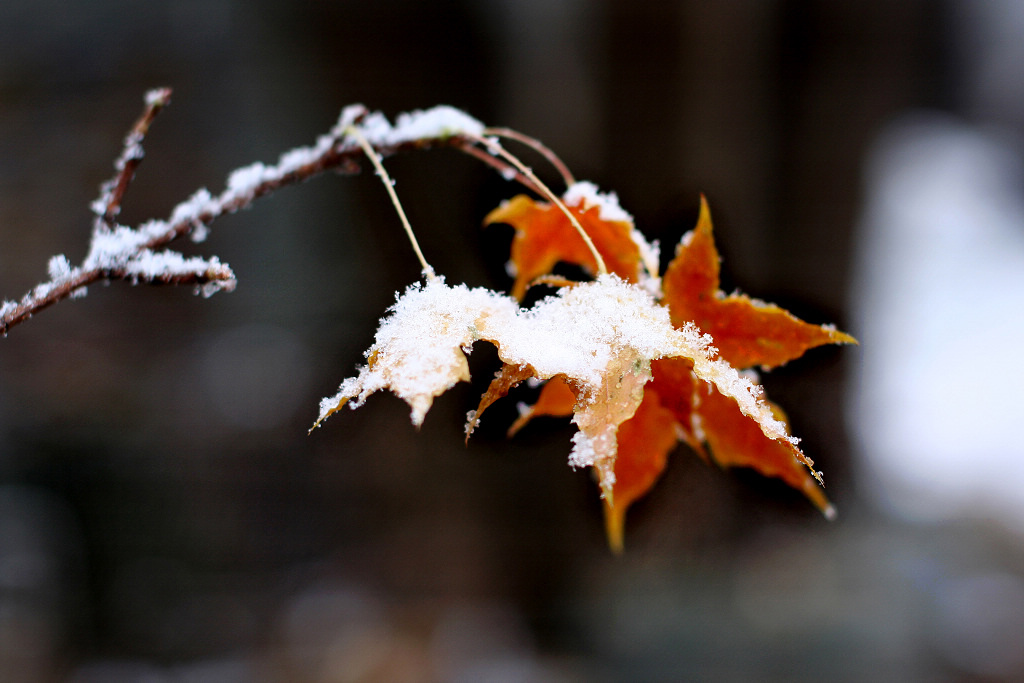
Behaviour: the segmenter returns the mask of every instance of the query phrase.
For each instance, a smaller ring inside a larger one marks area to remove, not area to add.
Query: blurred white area
[[[853,290],[854,329],[861,342],[863,366],[855,384],[851,420],[868,472],[867,486],[897,512],[915,518],[943,518],[971,512],[996,517],[1024,529],[1024,444],[1020,432],[1024,411],[1019,398],[1021,374],[1020,353],[1024,336],[1024,210],[1021,150],[1012,138],[980,130],[938,114],[917,113],[892,124],[881,136],[868,163],[865,211],[862,220],[857,284]]]
[[[891,511],[915,519],[943,519],[964,515],[993,517],[1024,531],[1024,444],[1019,433],[1024,414],[1018,395],[1022,372],[1019,359],[1024,333],[1024,92],[1022,84],[1024,5],[1014,0],[971,0],[950,5],[957,28],[954,64],[958,105],[972,123],[937,113],[919,112],[906,115],[883,129],[866,163],[865,208],[861,218],[857,278],[852,294],[853,329],[861,342],[863,364],[853,384],[849,419],[865,468],[865,484]]]
[[[1024,80],[1021,76],[1021,66],[1024,62],[1024,4],[1017,0],[960,0],[952,5],[953,13],[952,22],[959,52],[956,64],[956,75],[964,108],[971,116],[1001,125],[1016,127],[1019,132],[1024,126]]]

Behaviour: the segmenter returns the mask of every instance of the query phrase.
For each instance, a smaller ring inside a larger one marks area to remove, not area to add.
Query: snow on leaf
[[[564,289],[517,316],[513,333],[495,330],[493,340],[497,344],[499,356],[506,365],[531,368],[525,375],[547,380],[559,376],[574,392],[573,420],[579,428],[569,462],[574,466],[593,466],[597,470],[604,497],[610,500],[614,494],[617,427],[633,416],[644,397],[644,386],[651,378],[651,361],[661,358],[684,358],[693,364],[693,372],[735,399],[742,412],[754,419],[771,438],[789,439],[785,426],[777,421],[760,396],[760,389],[722,360],[713,359],[714,351],[708,336],[700,334],[692,325],[679,328],[672,326],[665,308],[656,304],[646,291],[613,275],[604,275],[591,282]],[[493,400],[490,389],[482,404]]]
[[[410,287],[396,302],[378,330],[375,342],[367,352],[368,364],[341,385],[337,394],[323,400],[317,424],[347,403],[356,408],[372,393],[386,388],[411,405],[413,423],[420,426],[435,397],[469,376],[466,354],[475,340],[492,341],[505,367],[468,421],[467,434],[490,402],[523,379],[561,377],[577,394],[572,417],[579,429],[569,460],[573,467],[595,467],[605,499],[613,500],[618,427],[635,413],[643,399],[652,359],[678,356],[692,362],[694,375],[712,383],[773,438],[788,439],[785,425],[776,420],[757,387],[722,360],[714,359],[710,339],[691,326],[673,327],[667,311],[644,290],[613,275],[601,275],[595,281],[564,289],[527,309],[519,309],[513,300],[484,289],[446,286],[440,278]]]
[[[359,407],[370,394],[386,388],[409,404],[412,409],[412,423],[417,426],[421,425],[434,399],[459,382],[470,378],[466,356],[474,341],[483,338],[486,329],[498,321],[514,317],[518,306],[511,299],[481,288],[470,289],[464,285],[450,287],[439,277],[423,285],[415,284],[409,287],[389,310],[391,314],[382,320],[374,343],[366,353],[368,363],[361,368],[358,375],[343,382],[335,396],[322,399],[316,426],[347,403],[353,408]]]
[[[764,398],[762,388],[752,382],[741,391],[718,391],[707,379],[693,355],[650,357],[651,380],[643,389],[643,399],[637,407],[628,395],[614,398],[625,401],[624,409],[635,413],[628,420],[607,420],[615,429],[581,431],[575,438],[574,460],[593,458],[604,493],[606,528],[612,549],[621,549],[625,513],[629,505],[647,493],[664,469],[666,457],[678,440],[686,442],[703,459],[725,466],[749,466],[766,476],[778,477],[803,493],[829,518],[835,513],[819,485],[821,476],[791,438],[783,412]],[[736,368],[776,366],[803,354],[808,348],[828,343],[855,343],[852,337],[830,327],[807,324],[780,308],[739,295],[725,296],[719,289],[719,257],[713,241],[710,214],[703,198],[698,226],[684,237],[665,275],[659,309],[669,312],[672,324],[680,330],[698,328],[713,340],[712,358]],[[571,243],[575,236],[566,219],[560,220],[552,209],[521,196],[490,214],[488,222],[506,221],[517,228],[511,260],[518,273],[514,293],[522,292],[529,283],[543,277],[561,260],[593,270],[592,256]],[[525,408],[509,432],[517,431],[536,415],[574,415],[579,425],[587,397],[573,381],[556,379],[543,388],[535,406]],[[603,254],[614,253],[609,245],[624,245],[624,227],[602,224],[604,232],[585,222]],[[599,203],[605,197],[594,195],[596,188],[580,183],[565,197],[580,202],[585,212],[595,208],[621,218]],[[642,252],[622,249],[618,260],[606,257],[616,273],[643,273]],[[611,473],[606,470],[612,457],[615,464]]]

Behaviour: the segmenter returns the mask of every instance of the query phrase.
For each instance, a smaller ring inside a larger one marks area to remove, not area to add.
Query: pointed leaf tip
[[[696,227],[685,235],[679,244],[674,258],[667,268],[662,281],[664,296],[661,302],[669,308],[673,323],[679,327],[691,321],[702,331],[712,336],[722,358],[738,369],[757,367],[768,369],[779,366],[802,355],[808,349],[830,343],[856,343],[855,339],[829,325],[817,325],[804,322],[781,307],[739,294],[726,294],[720,290],[720,257],[714,242],[712,220],[707,202],[702,194],[700,212]]]

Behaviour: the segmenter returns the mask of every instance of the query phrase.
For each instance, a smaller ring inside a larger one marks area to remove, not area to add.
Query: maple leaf
[[[550,274],[559,261],[580,266],[592,275],[598,274],[593,254],[559,207],[549,203],[536,201],[525,195],[519,195],[504,202],[485,217],[484,224],[505,223],[515,228],[511,249],[510,265],[515,274],[511,295],[522,300],[529,285],[539,277]],[[609,271],[630,282],[642,282],[656,275],[658,268],[658,252],[634,227],[632,217],[620,208],[614,195],[600,195],[592,183],[580,182],[570,187],[564,197],[567,208],[575,215],[601,255]]]
[[[690,322],[713,338],[721,356],[736,368],[743,369],[758,366],[767,369],[778,366],[800,356],[809,348],[830,343],[856,343],[852,337],[829,326],[813,325],[800,320],[782,308],[737,293],[726,295],[719,288],[720,257],[714,244],[710,211],[703,195],[696,228],[683,236],[674,258],[665,271],[662,282],[664,293],[663,302],[668,306],[674,323],[680,325]]]
[[[611,494],[605,496],[605,519],[609,542],[613,549],[621,549],[625,514],[630,504],[647,493],[663,472],[668,454],[680,439],[702,456],[724,466],[748,466],[767,476],[777,477],[801,491],[830,519],[835,513],[819,485],[821,475],[792,439],[763,429],[731,396],[725,396],[699,377],[687,357],[654,359],[651,367],[652,379],[633,418],[622,423],[618,431]],[[678,327],[693,325],[712,337],[720,359],[738,369],[775,367],[802,355],[808,348],[829,343],[855,343],[854,339],[832,327],[807,324],[781,308],[740,294],[726,295],[719,290],[720,259],[713,240],[711,217],[703,196],[697,226],[683,237],[663,277],[660,304],[669,311],[672,323]],[[511,262],[518,275],[524,272],[517,260],[526,254],[528,275],[516,280],[521,287],[541,276],[539,263],[551,267],[561,261],[592,269],[593,260],[569,245],[575,229],[545,204],[522,198],[514,210],[497,215],[514,219],[517,232]],[[593,230],[596,247],[603,254],[629,254],[636,241],[631,221],[603,221],[598,214],[590,222],[616,224]],[[527,409],[513,427],[516,431],[536,415],[566,415],[569,404],[565,389],[573,386],[562,382],[543,386],[536,406]],[[643,267],[637,262],[617,262],[616,271],[635,282],[646,272],[656,282],[657,268]],[[788,422],[778,406],[765,402],[788,437]],[[590,194],[591,205],[615,198]],[[538,220],[540,229],[529,225],[530,218]],[[599,472],[603,484],[608,477]]]
[[[574,437],[570,465],[595,467],[605,500],[614,505],[617,477],[618,427],[632,417],[644,399],[644,386],[651,378],[651,363],[664,358],[680,358],[691,364],[691,372],[735,400],[738,409],[772,439],[792,440],[784,424],[776,420],[769,406],[761,399],[761,389],[716,355],[709,336],[701,334],[693,325],[673,326],[666,308],[657,304],[649,293],[612,275],[604,275],[591,282],[561,289],[556,295],[539,301],[534,308],[523,312],[521,319],[527,324],[514,349],[503,334],[494,339],[504,365],[469,418],[469,432],[488,405],[527,378],[558,379],[544,393],[559,391],[562,395],[540,403],[543,409],[562,412],[569,406],[567,387],[572,395],[573,422],[581,429]]]
[[[374,343],[366,353],[368,364],[360,368],[358,376],[344,380],[336,394],[321,401],[319,415],[314,427],[346,404],[358,408],[370,394],[386,388],[409,404],[412,409],[411,420],[417,427],[421,425],[434,399],[459,382],[470,380],[467,358],[474,342],[486,337],[489,327],[516,315],[519,306],[512,300],[482,288],[470,289],[464,285],[453,287],[446,285],[443,278],[437,277],[410,286],[396,301],[378,329]]]

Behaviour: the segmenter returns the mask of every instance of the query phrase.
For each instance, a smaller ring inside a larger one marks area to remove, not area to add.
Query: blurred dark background
[[[318,178],[214,223],[208,241],[174,246],[189,254],[217,255],[240,276],[237,291],[203,300],[186,290],[110,284],[39,315],[0,341],[0,678],[6,681],[251,681],[990,680],[1024,678],[1024,559],[1018,530],[985,512],[923,521],[900,516],[874,500],[846,427],[843,396],[865,348],[818,349],[764,379],[825,476],[841,518],[830,525],[797,493],[748,472],[719,472],[680,447],[658,487],[629,513],[624,557],[605,548],[596,486],[566,466],[571,426],[541,419],[510,442],[503,437],[517,399],[495,406],[467,448],[460,426],[494,369],[495,355],[480,347],[471,360],[475,380],[439,398],[419,433],[410,426],[406,404],[383,393],[306,436],[320,400],[355,370],[393,293],[418,278],[418,268],[380,184],[370,175]],[[709,198],[724,261],[724,285],[781,304],[811,322],[832,322],[860,337],[850,307],[869,150],[891,120],[919,107],[1024,131],[1012,108],[976,108],[969,66],[978,44],[964,39],[970,7],[989,7],[992,26],[1021,15],[1016,2],[737,0],[711,3],[640,0],[490,0],[290,2],[220,0],[59,2],[6,0],[0,6],[0,297],[17,298],[44,278],[48,257],[63,252],[76,264],[88,249],[91,203],[150,87],[173,86],[173,102],[150,130],[144,163],[124,202],[124,223],[163,216],[200,186],[219,192],[230,170],[309,143],[331,127],[343,105],[360,101],[389,115],[442,103],[461,108],[488,124],[514,127],[546,142],[580,176],[615,192],[649,238],[661,240],[664,262],[695,219],[700,191]],[[485,212],[519,190],[473,159],[442,149],[387,162],[428,259],[450,281],[504,289],[509,230],[479,228]]]

